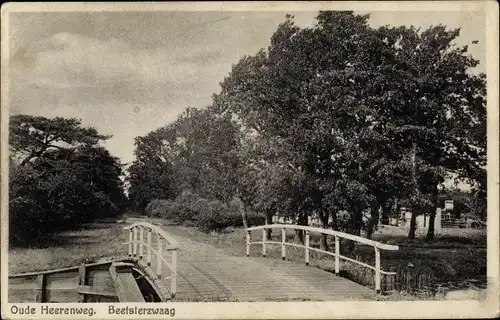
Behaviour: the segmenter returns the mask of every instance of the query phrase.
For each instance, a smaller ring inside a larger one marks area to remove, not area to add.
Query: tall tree
[[[13,116],[10,133],[12,156],[9,169],[9,223],[11,244],[29,244],[53,232],[64,229],[77,227],[82,223],[118,214],[123,210],[126,203],[121,177],[123,169],[117,158],[111,156],[107,150],[100,146],[97,139],[106,138],[91,128],[81,128],[76,119],[50,119],[42,117],[20,116]],[[85,133],[90,134],[86,138]]]
[[[472,70],[480,62],[467,53],[468,46],[456,47],[453,43],[459,35],[459,29],[449,30],[441,25],[429,28],[421,33],[419,29],[402,27],[396,28],[381,27],[380,31],[387,36],[387,42],[392,44],[399,74],[405,76],[400,85],[394,87],[395,104],[396,108],[391,116],[395,137],[406,141],[410,150],[415,150],[414,157],[419,158],[422,184],[426,186],[431,203],[429,215],[429,224],[427,239],[433,239],[435,214],[438,204],[438,186],[450,177],[450,173],[457,173],[463,177],[471,178],[474,172],[479,172],[485,164],[485,117],[486,113],[485,96],[485,74],[473,74]]]
[[[21,165],[25,165],[34,159],[42,157],[47,152],[51,150],[56,149],[66,152],[68,154],[72,152],[74,147],[81,145],[96,145],[101,141],[108,139],[110,136],[99,135],[95,128],[82,128],[80,120],[74,119],[67,119],[59,117],[49,119],[44,117],[19,114],[12,116],[9,123],[10,137],[9,143],[11,152],[14,157],[21,160]]]
[[[129,179],[131,195],[139,206],[145,207],[150,200],[174,198],[184,190],[188,190],[208,199],[216,199],[228,204],[236,194],[238,162],[238,153],[240,142],[240,130],[228,115],[220,114],[210,108],[201,109],[189,108],[173,123],[152,132],[145,136],[136,138],[136,160],[129,169]]]

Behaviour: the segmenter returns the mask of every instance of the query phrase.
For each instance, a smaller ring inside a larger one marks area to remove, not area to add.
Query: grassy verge
[[[128,240],[126,232],[122,229],[123,225],[119,224],[113,219],[83,225],[80,230],[62,232],[56,235],[52,236],[44,242],[43,246],[27,248],[13,248],[9,250],[9,274],[29,272],[42,271],[78,265],[82,263],[89,263],[97,261],[102,258],[107,258],[119,255],[127,250],[123,244]]]

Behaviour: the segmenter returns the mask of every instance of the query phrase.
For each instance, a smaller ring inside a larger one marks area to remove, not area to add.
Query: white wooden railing
[[[281,251],[282,259],[286,260],[286,246],[291,246],[305,249],[305,263],[309,266],[310,250],[336,257],[335,258],[335,274],[339,276],[340,268],[340,259],[352,262],[375,271],[374,279],[375,285],[375,292],[381,293],[381,274],[388,275],[396,275],[396,272],[387,272],[381,270],[380,261],[380,250],[385,250],[394,251],[399,250],[399,246],[385,244],[350,234],[332,230],[320,228],[297,225],[283,224],[272,224],[252,227],[246,229],[246,256],[250,257],[250,246],[253,244],[262,244],[262,255],[266,257],[266,244],[272,244],[281,245]],[[360,261],[344,256],[340,254],[340,239],[343,238],[374,247],[375,259],[375,267]],[[335,236],[335,252],[331,252],[323,250],[310,246],[310,234],[311,232]],[[305,231],[305,245],[294,243],[286,242],[286,229],[293,230],[300,230]],[[267,239],[267,229],[281,229],[281,241],[271,241]],[[262,230],[262,241],[251,241],[251,231]]]
[[[125,244],[128,244],[128,256],[140,259],[145,259],[147,266],[156,265],[156,277],[171,281],[170,292],[171,297],[174,298],[176,293],[177,279],[177,255],[178,245],[175,239],[158,226],[145,222],[138,222],[124,228],[129,231],[129,241]],[[164,277],[163,273],[163,266],[168,266],[171,275]],[[153,248],[153,239],[156,239],[156,248]],[[167,256],[170,256],[170,261],[167,260]]]

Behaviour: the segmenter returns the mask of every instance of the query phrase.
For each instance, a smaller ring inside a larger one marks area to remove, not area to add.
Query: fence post
[[[132,256],[133,252],[133,230],[131,229],[129,229],[129,238],[128,253],[129,257]]]
[[[281,247],[282,255],[282,260],[285,260],[286,258],[286,245],[285,247],[286,239],[286,229],[284,228],[282,228],[282,243]]]
[[[137,245],[138,243],[137,238],[138,240],[137,231],[137,227],[134,227],[133,230],[133,239],[134,237],[133,244],[133,254],[135,258],[137,255]]]
[[[263,228],[262,231],[262,256],[265,257],[266,255],[266,241],[267,233],[265,228]]]
[[[249,257],[250,253],[250,231],[247,230],[246,233],[246,256]]]
[[[380,263],[380,251],[377,247],[373,247],[375,248],[375,289],[377,294],[379,294],[381,291],[381,282]]]
[[[171,266],[172,264],[171,274],[172,278],[171,279],[171,298],[175,298],[176,293],[177,267],[177,249],[176,249],[172,251],[172,257]]]
[[[340,264],[340,244],[339,237],[337,236],[335,236],[335,273],[338,277],[339,274]]]
[[[157,262],[156,269],[157,277],[160,278],[162,277],[162,261],[161,257],[163,256],[162,249],[162,239],[160,235],[160,234],[157,233],[157,245],[156,264]]]
[[[139,251],[139,258],[142,259],[143,257],[144,251],[143,253],[144,239],[144,227],[140,226],[140,234]]]
[[[305,261],[307,267],[309,264],[309,250],[310,236],[309,231],[306,231],[305,236]]]
[[[147,241],[147,265],[150,266],[151,266],[151,257],[152,233],[152,228],[148,228]]]

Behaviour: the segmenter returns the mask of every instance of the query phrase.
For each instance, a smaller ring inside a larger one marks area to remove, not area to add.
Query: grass
[[[113,257],[125,252],[124,242],[128,241],[126,232],[122,229],[123,225],[117,224],[115,220],[107,220],[83,225],[80,230],[63,232],[46,239],[43,244],[38,247],[24,248],[14,248],[9,251],[9,273],[12,274],[28,272],[42,271],[78,265],[82,263],[91,263],[101,259]]]

